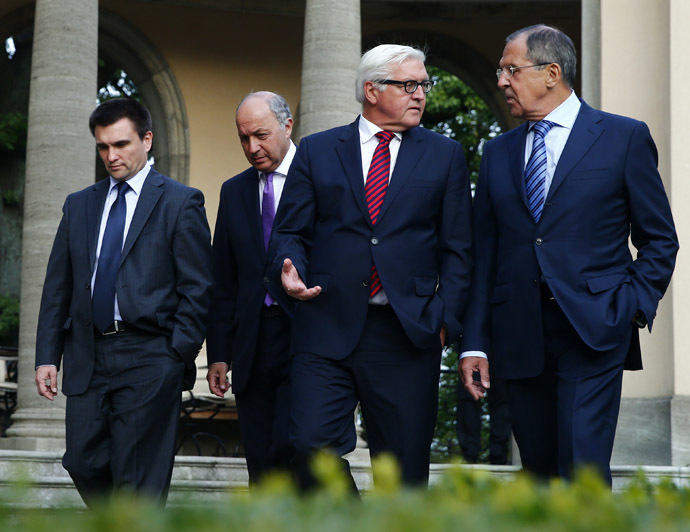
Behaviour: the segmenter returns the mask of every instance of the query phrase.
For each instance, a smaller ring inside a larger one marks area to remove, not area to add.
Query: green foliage
[[[138,88],[133,81],[123,69],[99,58],[99,82],[102,83],[98,91],[98,102],[101,103],[108,100],[124,97],[129,97],[141,102],[141,99]]]
[[[475,184],[478,175],[483,145],[488,140],[500,134],[501,130],[496,119],[484,101],[466,84],[454,75],[433,66],[428,66],[427,70],[431,79],[436,80],[436,85],[427,96],[427,101],[422,121],[424,127],[435,131],[458,141],[462,144],[470,173],[471,180]]]
[[[0,294],[0,345],[8,347],[16,347],[18,344],[19,318],[19,300],[10,296]]]
[[[457,372],[458,354],[453,348],[445,349],[442,358],[442,370],[440,378],[438,414],[431,450],[433,462],[446,462],[461,455],[457,438],[456,429],[457,391],[459,376]]]
[[[20,150],[24,151],[26,147],[27,128],[28,120],[26,114],[19,112],[9,112],[0,114],[0,151],[11,152],[15,150]]]
[[[144,500],[122,497],[92,511],[78,512],[63,509],[22,511],[0,504],[0,529],[24,532],[92,532],[195,532],[205,530],[222,530],[228,532],[434,532],[487,530],[493,532],[657,532],[690,530],[690,489],[676,487],[669,481],[654,487],[641,475],[625,492],[612,494],[595,473],[583,470],[572,484],[554,480],[550,485],[537,483],[527,476],[518,476],[512,481],[501,481],[487,473],[451,469],[429,490],[403,489],[390,469],[390,461],[383,465],[386,477],[383,488],[376,487],[359,501],[356,497],[344,495],[340,489],[342,471],[332,456],[321,457],[324,489],[300,498],[285,477],[271,479],[252,494],[229,494],[227,499],[217,504],[175,506],[164,511]]]

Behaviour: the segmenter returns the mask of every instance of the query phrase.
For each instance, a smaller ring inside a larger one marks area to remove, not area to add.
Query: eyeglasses
[[[497,68],[496,73],[497,79],[500,80],[502,74],[505,74],[508,79],[509,79],[513,76],[515,72],[521,69],[526,68],[536,67],[548,65],[552,63],[541,63],[539,64],[528,65],[522,66],[514,66],[510,65],[502,68]]]
[[[403,87],[406,93],[412,94],[416,91],[419,86],[421,86],[424,93],[429,93],[435,84],[435,81],[431,80],[426,80],[419,82],[415,80],[400,81],[398,80],[385,79],[381,80],[371,80],[375,83],[383,84],[388,85],[399,85]]]

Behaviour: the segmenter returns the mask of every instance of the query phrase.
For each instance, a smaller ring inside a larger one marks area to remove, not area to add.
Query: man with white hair
[[[424,65],[425,53],[407,46],[380,45],[365,53],[360,62],[356,84],[357,98],[363,105],[362,113],[352,124],[309,136],[301,140],[276,218],[270,252],[276,277],[279,271],[285,291],[296,300],[291,345],[293,356],[291,440],[296,450],[295,464],[302,490],[314,484],[308,467],[313,450],[329,448],[341,456],[355,449],[356,435],[352,420],[357,402],[361,404],[371,456],[386,452],[398,458],[404,483],[423,486],[428,480],[430,447],[436,421],[441,348],[458,340],[469,285],[471,240],[469,179],[461,144],[419,127],[427,94],[433,86]]]

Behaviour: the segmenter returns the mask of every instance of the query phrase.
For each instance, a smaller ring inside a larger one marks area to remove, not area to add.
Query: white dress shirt
[[[554,176],[555,170],[580,109],[581,103],[573,90],[569,97],[543,119],[553,122],[554,126],[550,129],[544,139],[547,155],[547,161],[545,187],[545,197],[547,196]],[[530,122],[526,140],[524,162],[525,168],[531,154],[534,136],[534,132],[532,127],[535,122]],[[487,358],[486,352],[478,351],[466,351],[460,354],[460,358],[471,356]]]
[[[365,185],[369,169],[374,152],[379,143],[379,139],[375,136],[377,132],[384,131],[361,115],[358,124],[361,147],[361,151],[363,178]],[[390,155],[390,167],[389,184],[392,176],[400,147],[402,139],[402,133],[398,132],[394,132],[394,136],[391,140],[389,145]],[[385,288],[384,287],[373,297],[368,299],[370,304],[384,305],[388,303],[388,299],[385,293]]]
[[[123,247],[126,239],[136,206],[145,180],[151,167],[148,161],[145,166],[134,176],[126,181],[130,188],[125,195],[127,209],[123,237]],[[109,176],[110,186],[102,214],[96,254],[96,261],[94,270],[91,281],[91,294],[93,295],[98,264],[102,242],[110,210],[117,197],[117,190],[116,186],[118,181]],[[114,306],[114,320],[122,320],[119,309],[116,292]]]

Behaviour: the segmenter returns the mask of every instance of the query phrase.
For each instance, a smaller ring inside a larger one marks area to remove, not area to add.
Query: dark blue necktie
[[[545,189],[547,158],[545,142],[544,138],[550,129],[555,125],[553,122],[543,120],[533,125],[534,138],[533,141],[532,151],[525,170],[525,186],[527,201],[535,223],[539,221],[545,200]]]
[[[114,305],[116,289],[117,272],[121,254],[127,209],[125,196],[130,187],[125,181],[117,183],[118,195],[111,207],[103,237],[98,263],[92,301],[93,311],[93,325],[102,333],[114,324]]]

